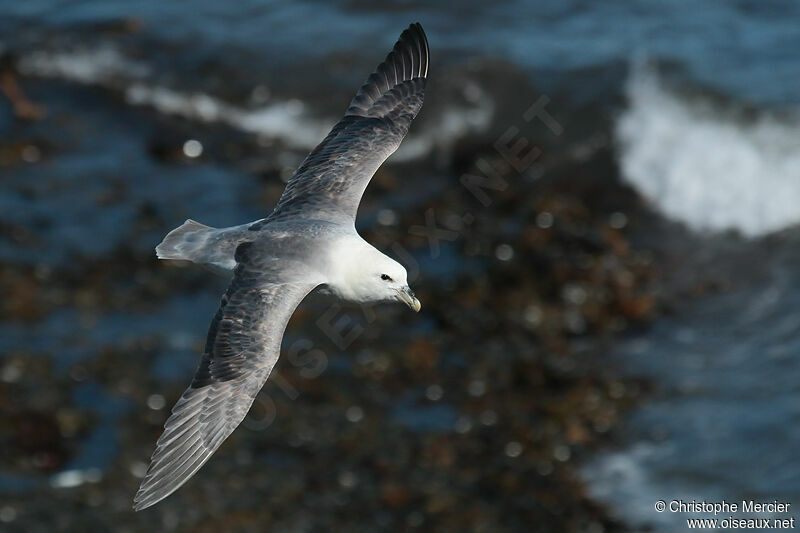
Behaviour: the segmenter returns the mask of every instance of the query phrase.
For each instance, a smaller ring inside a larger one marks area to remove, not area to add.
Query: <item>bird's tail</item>
[[[208,243],[209,238],[216,229],[199,223],[193,220],[188,219],[180,226],[168,233],[161,243],[155,249],[157,257],[161,259],[173,259],[186,260],[204,264],[205,260],[200,260]]]
[[[251,223],[225,228],[213,228],[189,219],[183,224],[170,232],[156,248],[156,256],[161,259],[183,260],[192,262],[209,267],[213,272],[228,277],[236,266],[235,255],[236,248],[242,243],[253,239],[253,232],[249,230]]]

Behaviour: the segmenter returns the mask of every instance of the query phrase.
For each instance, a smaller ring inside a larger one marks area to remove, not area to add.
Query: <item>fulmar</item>
[[[234,273],[210,326],[205,347],[192,383],[176,403],[157,443],[149,467],[134,500],[134,510],[146,509],[173,493],[195,474],[242,421],[276,363],[287,322],[302,299],[318,286],[346,301],[361,303],[399,301],[419,312],[420,303],[408,285],[406,268],[365,241],[355,230],[355,218],[362,195],[375,171],[398,147],[422,106],[429,60],[428,42],[420,23],[412,24],[404,31],[388,56],[368,78],[351,102],[344,115],[320,144],[310,153],[288,182],[286,188],[269,217],[231,228],[212,228],[190,220],[169,233],[156,248],[158,258],[186,260]]]

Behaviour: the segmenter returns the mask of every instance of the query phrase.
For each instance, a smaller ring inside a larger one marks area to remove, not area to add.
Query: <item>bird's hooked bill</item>
[[[406,287],[397,291],[397,296],[398,300],[406,304],[410,308],[418,313],[421,308],[421,303],[409,287]]]

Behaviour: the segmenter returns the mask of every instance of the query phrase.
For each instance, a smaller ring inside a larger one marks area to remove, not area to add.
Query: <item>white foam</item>
[[[442,153],[448,153],[457,140],[473,133],[481,133],[486,131],[490,125],[494,116],[495,105],[492,98],[481,89],[477,84],[467,83],[464,91],[471,96],[467,99],[471,102],[470,107],[450,105],[436,121],[430,121],[424,129],[412,128],[411,132],[392,157],[393,161],[411,160],[425,156],[435,149]]]
[[[301,100],[274,101],[266,106],[251,109],[239,107],[202,93],[187,94],[162,87],[153,87],[138,82],[125,90],[126,101],[135,105],[150,105],[162,113],[179,115],[190,119],[208,122],[222,122],[241,130],[271,139],[278,139],[293,148],[311,150],[325,137],[335,123],[334,119],[324,119],[311,116]],[[494,112],[494,105],[488,96],[469,108],[451,107],[431,126],[413,131],[392,157],[392,161],[406,161],[421,158],[436,150],[448,152],[456,140],[471,133],[485,131],[491,122]]]
[[[83,470],[67,470],[59,472],[50,477],[50,485],[55,488],[73,488],[86,483],[94,483],[99,481],[102,477],[102,471],[96,467]]]
[[[201,92],[185,92],[153,84],[148,79],[151,72],[147,65],[126,57],[111,45],[104,45],[98,48],[56,52],[43,50],[28,53],[20,58],[20,70],[27,75],[57,78],[88,84],[98,85],[122,91],[127,102],[133,105],[150,106],[162,113],[176,115],[203,122],[220,122],[266,139],[279,141],[291,148],[311,150],[323,139],[335,122],[334,118],[314,117],[302,101],[295,99],[282,101],[274,99],[259,107],[253,108],[238,106]],[[423,157],[436,150],[446,153],[459,138],[472,133],[485,131],[491,122],[494,112],[492,100],[475,85],[467,85],[472,95],[469,105],[449,108],[436,120],[431,120],[426,128],[415,127],[393,157],[393,161],[411,160]]]
[[[773,113],[761,112],[755,117],[746,119],[723,111],[707,102],[691,101],[668,89],[652,69],[638,67],[633,69],[627,88],[629,106],[617,123],[616,134],[620,149],[620,160],[623,176],[666,215],[699,230],[719,231],[733,229],[747,236],[757,236],[800,223],[800,117],[778,117]]]
[[[592,499],[606,505],[612,515],[621,520],[634,531],[646,531],[675,532],[684,531],[686,527],[685,516],[694,517],[693,514],[685,515],[668,512],[656,512],[653,505],[660,500],[668,501],[677,497],[689,501],[693,499],[709,499],[710,495],[695,496],[685,487],[677,487],[662,482],[653,475],[653,462],[666,455],[674,455],[674,449],[668,442],[658,443],[639,442],[624,450],[599,454],[581,468],[582,479],[587,483],[588,493]]]
[[[242,130],[272,139],[279,139],[291,147],[310,149],[321,141],[333,125],[333,121],[311,117],[305,110],[304,104],[297,100],[277,101],[265,106],[253,109],[239,107],[203,93],[185,93],[166,88],[138,83],[125,89],[125,100],[134,105],[148,105],[163,113],[177,115],[194,120],[206,122],[221,122]]]
[[[312,149],[325,137],[334,124],[334,120],[318,119],[311,116],[305,110],[305,105],[298,100],[289,100],[276,102],[260,108],[245,110],[237,110],[231,116],[230,123],[234,126],[246,131],[271,138],[278,138],[290,145],[299,148]]]
[[[56,77],[88,84],[104,83],[116,78],[140,78],[146,76],[149,72],[149,68],[144,64],[125,57],[115,49],[109,46],[103,46],[98,48],[56,52],[44,51],[35,51],[20,58],[19,65],[20,71],[25,74],[46,77]]]

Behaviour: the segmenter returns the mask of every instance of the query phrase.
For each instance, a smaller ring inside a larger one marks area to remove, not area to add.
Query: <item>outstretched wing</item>
[[[350,221],[354,219],[363,193],[375,171],[398,147],[408,131],[410,124],[422,107],[428,64],[428,43],[421,25],[416,22],[403,32],[393,49],[361,88],[351,103],[345,115],[322,142],[312,151],[289,181],[283,194],[272,213],[265,221],[254,224],[250,229],[256,230],[268,221],[289,217],[300,217]]]
[[[154,451],[149,468],[134,499],[134,509],[138,511],[158,502],[172,493],[193,476],[242,421],[278,359],[282,338],[287,322],[298,304],[316,285],[311,283],[264,283],[264,274],[249,267],[244,254],[251,243],[245,243],[237,249],[237,265],[233,281],[222,299],[220,307],[210,326],[205,350],[192,383],[175,405]]]

